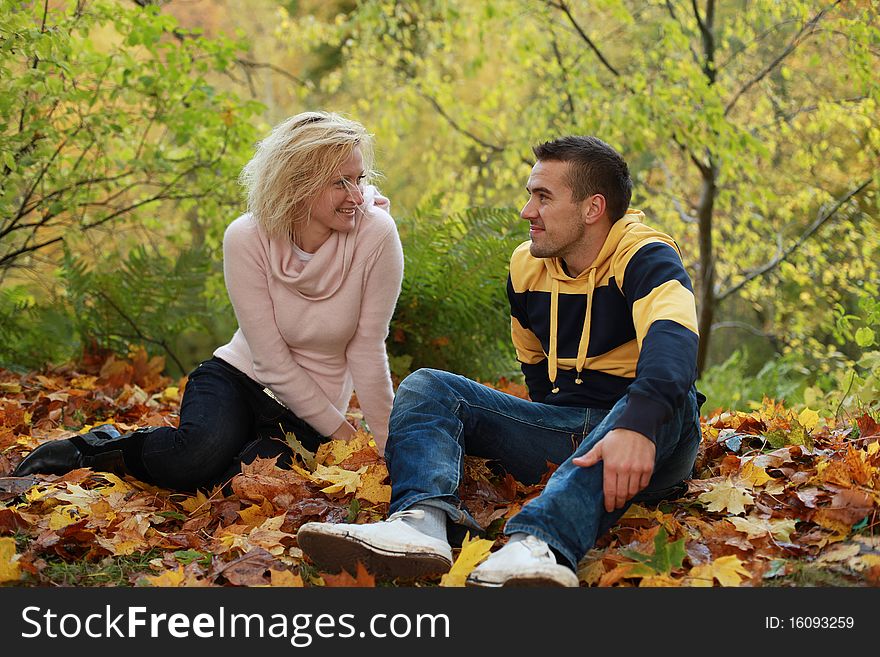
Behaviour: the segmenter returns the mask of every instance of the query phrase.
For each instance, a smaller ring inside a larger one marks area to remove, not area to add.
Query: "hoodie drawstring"
[[[559,388],[557,384],[558,366],[558,313],[559,281],[555,278],[551,278],[550,324],[550,345],[548,357],[548,376],[552,385],[551,394],[559,393]],[[586,364],[589,341],[593,298],[595,290],[596,269],[590,269],[585,317],[579,344],[576,365],[577,376],[575,380],[575,384],[583,384],[581,374]]]
[[[559,290],[559,282],[556,278],[552,278],[551,287],[550,320],[550,346],[548,358],[548,372],[549,378],[553,387],[551,391],[554,394],[559,392],[559,388],[556,384],[557,372],[558,368],[557,363],[558,358],[557,351],[558,302]]]
[[[591,322],[592,306],[595,290],[595,283],[596,269],[590,269],[589,284],[585,317],[581,336],[578,349],[576,364],[576,375],[575,384],[582,384],[581,373],[585,367],[589,343]]]

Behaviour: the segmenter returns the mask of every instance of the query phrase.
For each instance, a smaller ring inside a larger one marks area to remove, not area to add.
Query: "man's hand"
[[[648,485],[653,471],[656,447],[652,441],[642,434],[628,429],[619,428],[611,431],[583,456],[573,459],[573,464],[584,467],[590,467],[602,460],[604,464],[603,476],[604,486],[605,510],[609,512],[623,507],[625,503]]]

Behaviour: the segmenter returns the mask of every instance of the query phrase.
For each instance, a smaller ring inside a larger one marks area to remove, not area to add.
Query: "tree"
[[[864,281],[877,278],[878,237],[871,228],[877,209],[877,159],[880,137],[876,119],[880,88],[875,73],[880,55],[877,10],[873,3],[671,0],[590,2],[499,0],[476,3],[453,0],[429,2],[367,0],[336,20],[318,24],[312,16],[293,21],[288,28],[301,49],[304,44],[344,43],[343,64],[322,79],[323,98],[355,108],[396,156],[400,178],[418,199],[442,193],[448,210],[476,204],[509,204],[531,165],[529,146],[559,132],[594,133],[623,151],[637,177],[636,203],[679,240],[696,283],[701,337],[700,370],[707,364],[714,329],[740,326],[770,337],[780,350],[820,351],[833,323],[830,311],[836,303],[851,308]]]
[[[103,0],[81,0],[56,8],[47,1],[0,0],[0,124],[0,176],[0,281],[4,281],[12,271],[58,260],[61,244],[100,229],[112,229],[127,221],[157,228],[167,223],[168,212],[188,219],[197,238],[220,217],[228,218],[227,206],[241,201],[235,183],[244,150],[252,146],[255,134],[249,121],[260,105],[242,100],[210,83],[209,76],[227,70],[239,45],[225,39],[207,40],[179,29],[173,18],[161,14],[156,7],[125,6]]]

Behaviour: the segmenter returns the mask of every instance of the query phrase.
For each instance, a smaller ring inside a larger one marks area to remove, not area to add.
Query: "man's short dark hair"
[[[608,144],[593,136],[566,136],[533,147],[533,152],[539,161],[562,161],[570,164],[567,182],[572,191],[574,202],[580,202],[594,194],[602,194],[606,200],[606,211],[612,222],[617,221],[626,213],[631,200],[633,183],[626,163],[620,154]]]

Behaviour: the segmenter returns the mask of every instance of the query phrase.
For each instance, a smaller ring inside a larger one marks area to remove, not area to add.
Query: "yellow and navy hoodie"
[[[678,247],[672,238],[643,224],[644,213],[631,209],[615,223],[594,263],[574,278],[567,274],[559,258],[534,258],[529,251],[530,241],[519,246],[511,256],[508,283],[512,337],[532,401],[557,405],[609,409],[628,391],[628,403],[615,428],[633,429],[654,440],[657,430],[683,402],[695,380],[698,339],[697,319],[692,283],[683,266]]]

